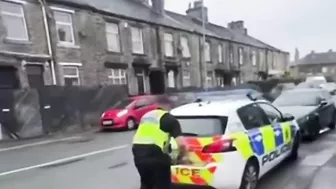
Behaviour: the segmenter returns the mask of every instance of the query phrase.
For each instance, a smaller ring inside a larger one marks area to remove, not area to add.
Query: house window
[[[75,86],[80,85],[79,70],[80,69],[76,66],[63,66],[63,72],[64,82],[66,86]]]
[[[213,72],[209,71],[208,73],[207,71],[206,82],[208,88],[212,87],[213,79]]]
[[[7,39],[28,41],[29,40],[26,22],[23,7],[21,4],[13,3],[2,1],[0,3],[1,18],[6,29],[6,37]]]
[[[322,71],[321,69],[322,73],[327,73],[327,67],[322,67]]]
[[[143,33],[141,28],[131,27],[132,43],[132,52],[136,54],[144,54],[143,36]]]
[[[211,60],[210,50],[211,46],[210,48],[210,43],[209,42],[205,42],[205,45],[204,49],[205,47],[204,52],[205,50],[204,54],[205,53],[204,57],[205,55],[205,60],[206,62],[210,62]]]
[[[116,52],[120,52],[120,46],[119,29],[118,24],[112,23],[106,23],[106,34],[108,49],[110,51]]]
[[[256,51],[252,51],[252,59],[251,57],[252,61],[252,65],[255,66],[256,66],[257,59],[256,58]]]
[[[238,61],[241,66],[243,63],[243,48],[238,48]]]
[[[259,51],[259,60],[260,58],[259,63],[262,64],[264,63],[264,55],[262,51]]]
[[[234,57],[233,50],[234,49],[230,48],[229,53],[229,60],[230,64],[233,64],[234,61]]]
[[[112,84],[115,85],[126,85],[127,83],[127,79],[126,70],[124,69],[111,69],[111,76],[110,74],[108,78],[110,78],[112,80]]]
[[[61,11],[54,10],[54,14],[56,25],[56,27],[58,39],[59,42],[65,44],[69,44],[74,45],[75,43],[74,37],[73,22],[72,17],[72,13],[65,12]]]
[[[174,53],[173,35],[168,33],[165,33],[164,36],[165,53],[165,56],[169,57],[173,57]]]
[[[168,87],[171,88],[175,88],[175,72],[172,70],[170,70],[167,75],[168,79],[167,77],[168,81]]]
[[[218,62],[221,63],[223,62],[223,49],[222,45],[218,45]]]
[[[191,86],[191,75],[189,71],[183,71],[183,79],[182,77],[183,81],[182,80],[183,83],[183,87],[187,87]]]
[[[182,54],[182,55],[184,58],[188,58],[191,57],[190,51],[188,43],[188,38],[186,37],[181,37]]]

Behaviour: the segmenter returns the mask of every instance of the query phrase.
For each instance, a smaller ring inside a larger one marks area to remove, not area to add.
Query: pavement
[[[1,188],[8,189],[76,189],[139,189],[139,178],[132,162],[132,158],[130,146],[131,139],[134,133],[132,130],[128,132],[113,132],[95,133],[88,135],[69,137],[63,140],[59,139],[43,143],[46,140],[40,141],[29,141],[24,144],[18,144],[19,149],[15,145],[5,146],[0,146],[0,178]],[[324,133],[316,142],[307,142],[303,144],[300,149],[300,158],[295,162],[287,162],[280,165],[264,177],[260,182],[259,189],[334,189],[336,184],[336,131]]]

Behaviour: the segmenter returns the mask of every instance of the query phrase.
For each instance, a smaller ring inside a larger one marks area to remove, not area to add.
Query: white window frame
[[[217,48],[218,56],[218,61],[219,63],[223,63],[223,45],[219,44]]]
[[[323,73],[327,73],[328,72],[328,68],[324,66],[321,68],[321,72]]]
[[[187,87],[191,86],[191,75],[190,71],[188,71],[184,70],[182,73],[182,83],[183,87]]]
[[[210,42],[205,42],[204,49],[204,54],[206,63],[207,62],[211,62],[211,46]]]
[[[257,62],[256,51],[252,51],[252,65],[255,66],[257,65]]]
[[[119,25],[116,23],[110,22],[106,22],[105,27],[106,36],[107,42],[107,47],[108,51],[115,52],[121,52],[120,33],[119,35]],[[116,38],[117,41],[115,41],[118,45],[117,49],[112,49],[109,44],[114,42],[109,40],[110,38],[107,36],[112,35],[118,36]],[[116,31],[111,31],[111,29],[108,29],[110,26],[111,28],[116,27]]]
[[[180,38],[182,49],[183,47],[182,52],[182,56],[185,58],[190,58],[191,56],[189,45],[189,41],[187,37],[185,36],[183,36]]]
[[[243,47],[239,47],[238,50],[238,61],[241,66],[242,64],[243,66],[244,62],[243,50],[244,52]]]
[[[214,86],[213,85],[213,73],[214,72],[210,71],[208,72],[207,73],[206,78],[206,82],[207,88]],[[211,75],[210,77],[208,76]]]
[[[76,78],[78,82],[78,86],[82,85],[81,84],[81,80],[80,78],[79,67],[83,66],[82,65],[82,63],[72,63],[62,62],[58,64],[62,66],[62,72],[64,72],[64,68],[75,68],[76,70],[76,75],[67,75],[63,74],[63,78],[65,81],[65,78]]]
[[[174,57],[174,38],[173,34],[169,33],[164,33],[164,39],[165,55],[167,57]],[[166,47],[169,47],[171,51],[172,52],[167,51],[168,48]]]
[[[131,31],[132,47],[132,53],[137,54],[144,54],[144,50],[143,35],[143,29],[139,27],[131,27]],[[134,49],[135,45],[134,44],[136,43],[140,43],[141,49]],[[139,38],[135,37],[134,33],[136,30],[139,35]]]
[[[115,85],[126,85],[128,84],[127,77],[127,70],[125,69],[118,68],[114,68],[113,70],[113,67],[110,71],[110,75],[107,77],[112,80],[112,84]],[[114,73],[114,71],[118,71],[119,72],[119,76],[115,76]],[[115,83],[114,81],[115,79],[119,80],[119,83]],[[124,78],[125,79],[125,83],[124,84],[121,82]]]
[[[230,48],[229,51],[229,63],[232,64],[234,63],[234,52],[232,48]]]
[[[5,11],[1,11],[1,15],[5,15],[14,17],[21,18],[23,21],[25,31],[24,32],[26,37],[24,38],[20,38],[10,37],[6,36],[6,39],[12,40],[25,41],[29,41],[29,37],[27,25],[24,10],[23,5],[27,3],[28,2],[17,0],[13,0],[9,1],[6,1],[4,2],[14,4],[20,6],[21,14],[18,14]],[[6,27],[5,25],[4,27]]]
[[[64,25],[64,26],[68,26],[70,27],[72,42],[60,41],[58,34],[58,31],[56,31],[58,40],[58,44],[69,46],[75,46],[75,42],[74,27],[74,23],[73,18],[75,11],[73,10],[65,9],[57,7],[50,6],[52,7],[50,7],[54,12],[55,15],[55,12],[60,12],[65,13],[70,15],[71,19],[71,23],[64,22],[58,21],[57,21],[55,17],[56,30],[57,28],[57,24]]]

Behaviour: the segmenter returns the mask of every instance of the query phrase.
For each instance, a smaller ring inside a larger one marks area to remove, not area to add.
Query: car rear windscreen
[[[224,134],[226,127],[227,121],[227,117],[178,117],[178,120],[181,126],[181,131],[182,129],[183,136],[192,136],[205,137],[216,136]]]

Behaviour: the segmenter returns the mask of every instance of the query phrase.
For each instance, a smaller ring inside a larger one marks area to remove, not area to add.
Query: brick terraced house
[[[207,8],[202,6],[201,1],[195,1],[183,15],[164,10],[164,0],[96,0],[92,1],[84,0],[0,0],[0,88],[16,88],[37,87],[45,85],[128,85],[131,94],[136,94],[163,91],[165,87],[178,88],[191,86],[204,87],[220,86],[234,82],[238,83],[254,79],[267,74],[269,70],[275,69],[286,70],[289,59],[289,54],[250,36],[242,21],[235,21],[230,23],[225,27],[208,22]],[[204,11],[206,42],[202,43],[203,32],[202,25],[202,7]]]

